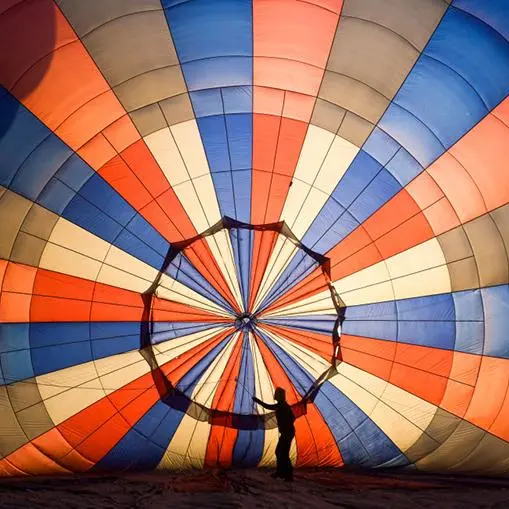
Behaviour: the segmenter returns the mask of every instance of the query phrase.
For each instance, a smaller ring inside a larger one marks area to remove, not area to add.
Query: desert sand
[[[151,509],[168,508],[215,508],[219,509],[242,508],[309,508],[313,509],[332,508],[446,508],[509,508],[509,480],[481,478],[444,476],[415,473],[330,470],[316,469],[296,471],[294,484],[272,479],[268,470],[222,470],[158,473],[128,473],[112,475],[86,475],[63,477],[0,479],[0,508],[71,508],[84,509],[125,508]]]

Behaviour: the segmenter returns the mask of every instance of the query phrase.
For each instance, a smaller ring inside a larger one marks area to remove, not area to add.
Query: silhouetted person
[[[278,477],[282,478],[286,481],[293,481],[293,467],[290,458],[290,448],[295,435],[295,429],[294,425],[295,417],[290,406],[286,401],[285,389],[279,387],[275,389],[274,398],[277,404],[268,404],[253,396],[253,400],[265,408],[275,411],[279,434],[279,438],[275,453],[276,453],[277,467],[273,477]]]

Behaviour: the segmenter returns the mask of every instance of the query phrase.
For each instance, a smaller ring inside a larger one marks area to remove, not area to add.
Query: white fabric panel
[[[233,250],[228,230],[222,230],[213,235],[206,237],[207,242],[212,253],[232,293],[236,300],[237,304],[242,311],[244,307],[241,295],[240,286],[235,265]]]
[[[295,172],[292,185],[289,190],[281,216],[298,238],[303,236],[316,217],[355,157],[359,150],[354,144],[319,127],[310,124],[308,129]]]
[[[180,467],[197,468],[203,468],[211,426],[207,421],[201,421],[185,414],[157,468],[162,469],[172,468],[178,460]],[[193,400],[200,404],[210,407],[222,375],[225,369],[239,334],[237,332],[224,348],[211,363],[195,387],[191,396]]]

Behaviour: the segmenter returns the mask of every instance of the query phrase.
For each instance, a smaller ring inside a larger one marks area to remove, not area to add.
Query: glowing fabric
[[[285,387],[289,403],[300,409],[291,457],[297,466],[393,466],[502,475],[509,473],[509,7],[507,0],[107,0],[3,0],[0,9],[0,476],[134,469],[273,465],[277,434],[271,414],[252,401],[252,395],[270,402],[276,386]]]

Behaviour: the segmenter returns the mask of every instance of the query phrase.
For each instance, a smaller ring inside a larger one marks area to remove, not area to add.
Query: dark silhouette
[[[253,396],[253,400],[265,408],[271,410],[275,411],[279,434],[279,439],[276,448],[276,453],[277,467],[273,477],[278,477],[290,482],[293,481],[293,467],[290,458],[290,452],[291,444],[295,436],[295,428],[294,426],[295,416],[290,406],[286,401],[285,389],[279,387],[275,389],[274,398],[277,404],[268,404]]]

